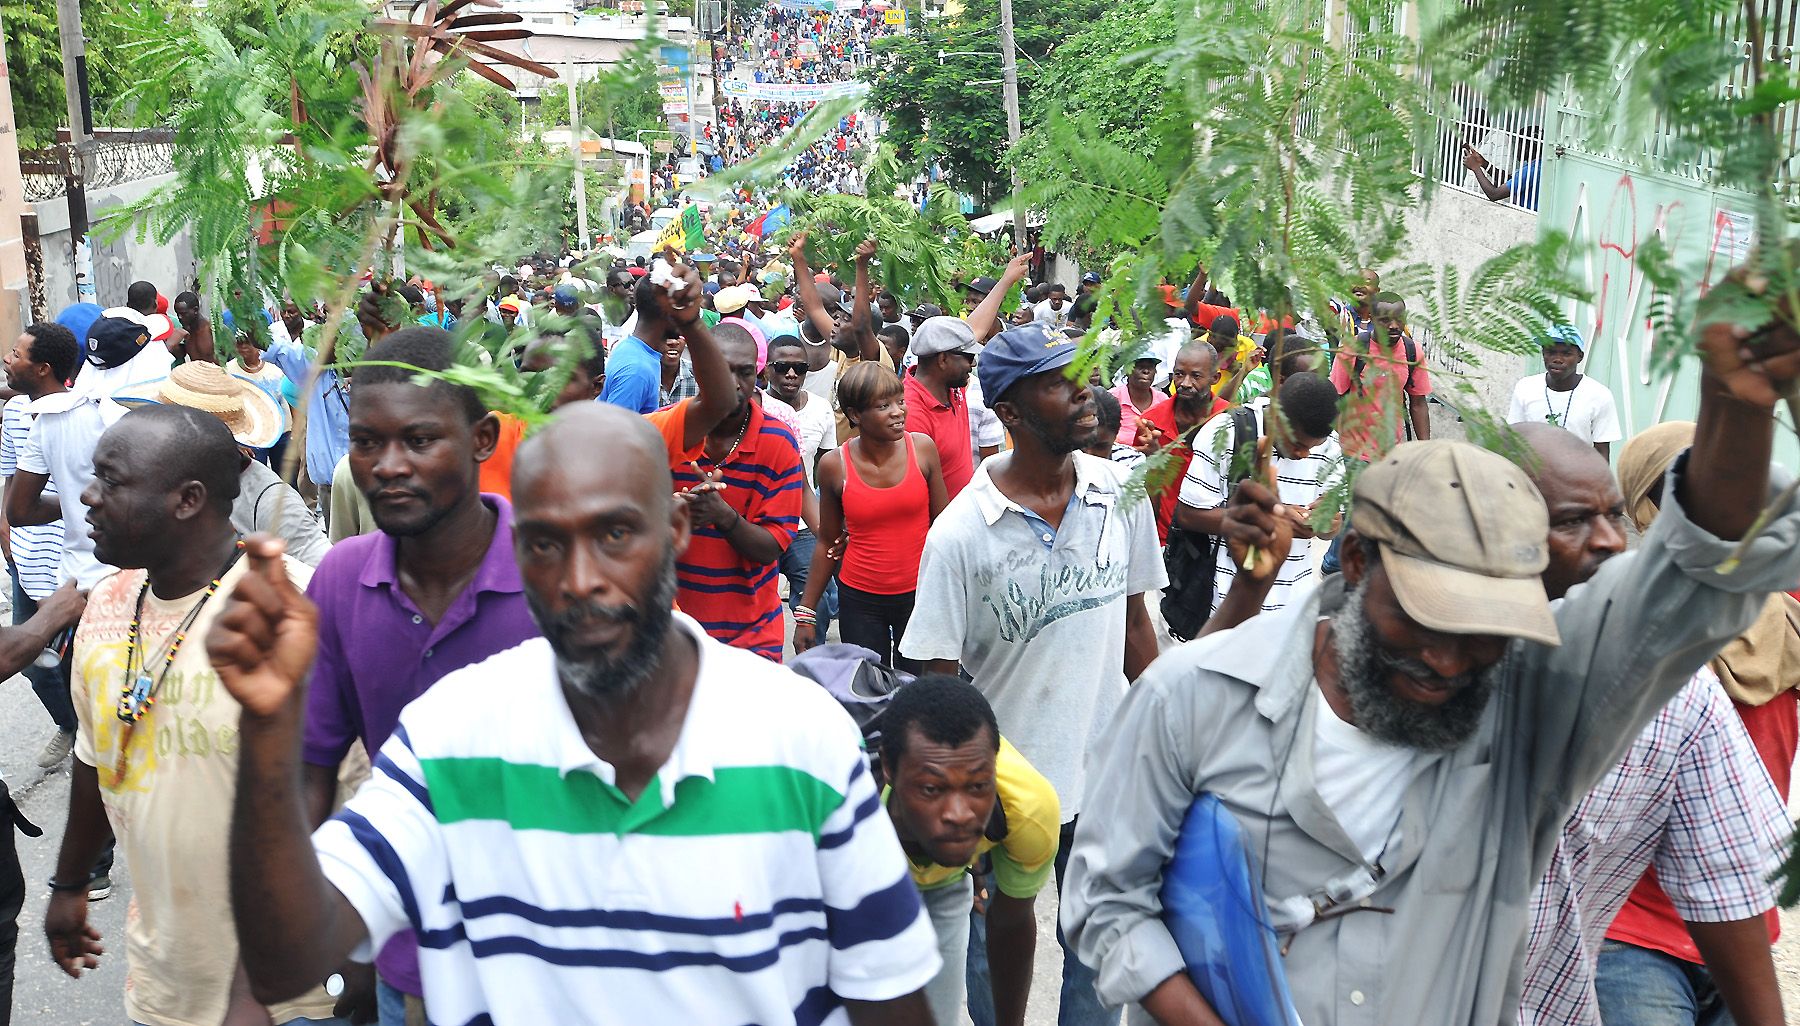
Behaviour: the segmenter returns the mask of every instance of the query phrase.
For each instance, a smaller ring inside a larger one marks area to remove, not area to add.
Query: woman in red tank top
[[[835,570],[838,581],[840,640],[874,650],[885,665],[919,669],[897,655],[910,614],[928,527],[948,501],[937,448],[927,435],[906,432],[904,394],[900,380],[887,367],[867,362],[852,366],[837,384],[838,405],[859,434],[822,457],[818,465],[819,519],[818,539],[793,635],[795,652],[805,651],[820,640],[804,613],[815,608]],[[841,561],[831,554],[841,549]]]

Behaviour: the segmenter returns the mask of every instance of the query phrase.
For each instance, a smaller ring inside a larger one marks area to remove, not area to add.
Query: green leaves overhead
[[[791,221],[776,241],[784,243],[799,231],[808,231],[808,260],[818,267],[836,263],[846,281],[850,278],[855,250],[864,239],[876,239],[880,247],[871,268],[871,279],[911,304],[930,300],[948,310],[959,309],[960,299],[951,281],[958,272],[962,238],[970,236],[954,209],[954,197],[940,189],[922,216],[909,202],[887,195],[810,194],[791,191],[782,198],[793,212]],[[979,273],[988,273],[993,264],[984,262]]]
[[[1540,352],[1545,327],[1563,322],[1563,301],[1583,291],[1567,270],[1572,265],[1570,240],[1558,233],[1547,233],[1539,243],[1510,248],[1480,265],[1472,274],[1462,275],[1455,267],[1413,263],[1383,275],[1383,289],[1401,294],[1408,300],[1408,326],[1438,347],[1440,358],[1450,364],[1479,362],[1481,351],[1531,355]]]
[[[882,39],[875,44],[876,60],[860,74],[873,85],[868,105],[884,117],[884,138],[896,146],[904,160],[938,162],[964,191],[974,194],[981,203],[992,203],[1010,191],[1010,180],[1003,163],[1007,140],[1001,83],[997,0],[966,0],[956,17],[917,20],[917,32]],[[1106,0],[1014,0],[1015,32],[1022,108],[1029,111],[1032,93],[1048,57],[1116,6]]]
[[[1427,132],[1425,92],[1399,63],[1405,40],[1370,33],[1355,51],[1321,46],[1324,28],[1317,4],[1275,0],[1259,5],[1222,5],[1216,16],[1194,18],[1171,2],[1114,15],[1057,51],[1045,78],[1073,98],[1092,96],[1109,72],[1156,84],[1133,93],[1147,130],[1134,135],[1101,112],[1069,117],[1051,111],[1014,157],[1033,172],[1024,202],[1046,215],[1045,237],[1052,249],[1074,244],[1104,258],[1127,253],[1146,265],[1144,275],[1185,281],[1201,258],[1240,304],[1273,310],[1322,309],[1348,269],[1395,259],[1405,238],[1403,217],[1420,200],[1421,185],[1411,166],[1415,145]],[[1091,66],[1099,43],[1132,38],[1146,45],[1096,69]]]

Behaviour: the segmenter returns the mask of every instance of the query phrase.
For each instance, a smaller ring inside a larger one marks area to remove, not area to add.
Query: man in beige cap
[[[322,527],[297,492],[255,456],[278,441],[285,428],[281,410],[267,393],[247,381],[230,375],[215,363],[190,361],[174,367],[168,377],[128,387],[112,396],[121,406],[164,405],[186,406],[218,417],[231,432],[240,449],[239,491],[231,507],[231,523],[242,535],[267,531],[285,540],[289,557],[314,568],[330,548]]]
[[[752,299],[760,299],[753,285],[741,284],[722,288],[713,296],[714,310],[726,318],[738,315]]]
[[[1552,611],[1540,576],[1548,564],[1549,513],[1527,475],[1501,457],[1458,442],[1405,443],[1361,474],[1343,547],[1343,575],[1270,614],[1164,655],[1136,682],[1093,752],[1087,773],[1098,801],[1075,835],[1060,920],[1083,959],[1099,969],[1098,994],[1109,1005],[1133,1005],[1137,1022],[1210,1025],[1221,1022],[1186,971],[1160,899],[1164,873],[1194,796],[1211,792],[1238,821],[1301,1022],[1356,1026],[1395,1023],[1510,1023],[1517,1009],[1529,898],[1571,809],[1703,663],[1753,620],[1766,594],[1800,579],[1800,505],[1780,510],[1728,573],[1719,572],[1771,494],[1772,407],[1800,370],[1800,337],[1777,327],[1752,352],[1748,331],[1709,324],[1700,341],[1706,358],[1695,447],[1669,474],[1666,507],[1637,550],[1608,561]]]

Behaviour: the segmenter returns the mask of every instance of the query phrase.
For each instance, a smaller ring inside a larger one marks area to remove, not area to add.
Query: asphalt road
[[[123,928],[131,895],[128,870],[121,858],[114,867],[114,895],[90,906],[90,922],[100,930],[106,950],[99,968],[77,980],[68,977],[50,960],[42,926],[48,892],[45,883],[52,875],[65,819],[70,779],[65,765],[48,774],[36,767],[35,758],[54,728],[25,678],[16,676],[0,684],[0,768],[27,818],[44,828],[45,836],[34,839],[17,835],[18,851],[26,885],[26,900],[19,921],[20,934],[16,955],[13,1023],[52,1026],[125,1023],[123,1000],[124,979]]]

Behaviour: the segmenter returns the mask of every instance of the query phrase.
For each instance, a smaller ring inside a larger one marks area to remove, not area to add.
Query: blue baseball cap
[[[66,308],[56,316],[55,322],[69,329],[80,345],[85,346],[91,326],[102,316],[102,308],[93,303],[76,303]]]
[[[1001,400],[1006,390],[1021,379],[1045,371],[1061,369],[1073,363],[1078,347],[1077,342],[1035,324],[1016,327],[1003,332],[991,339],[980,353],[977,370],[984,400],[989,406]]]
[[[1541,343],[1546,346],[1557,344],[1567,344],[1585,352],[1585,343],[1580,333],[1574,326],[1565,324],[1550,327]]]
[[[1100,284],[1102,280],[1101,275],[1096,272],[1090,271],[1084,273],[1081,280],[1083,284],[1094,285]]]
[[[567,284],[559,284],[553,289],[552,296],[555,305],[572,307],[579,304],[579,293],[573,285]]]

